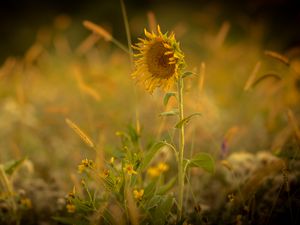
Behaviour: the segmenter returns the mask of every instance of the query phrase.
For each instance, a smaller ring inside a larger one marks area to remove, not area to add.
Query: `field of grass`
[[[163,33],[172,31],[180,45],[186,65],[168,91],[158,87],[153,93],[147,92],[141,83],[133,79],[131,75],[136,69],[130,47],[114,38],[114,27],[98,25],[101,21],[82,21],[82,26],[67,15],[57,15],[51,28],[37,30],[36,40],[22,57],[7,56],[0,69],[0,224],[134,224],[237,224],[298,224],[300,220],[300,163],[299,159],[300,137],[300,46],[285,48],[286,44],[273,39],[267,45],[268,27],[261,21],[253,21],[250,16],[225,17],[217,6],[209,4],[200,10],[190,13],[183,11],[188,17],[179,21],[174,15],[181,10],[171,7],[165,16],[162,9],[128,18],[124,16],[124,34],[128,24],[133,44],[139,42],[138,38],[145,39],[144,28],[157,32],[158,23]],[[73,27],[79,27],[77,32],[86,35],[75,45]],[[176,85],[178,79],[184,83],[182,94]],[[185,110],[183,116],[180,112],[181,108]],[[184,146],[182,158],[180,153]]]

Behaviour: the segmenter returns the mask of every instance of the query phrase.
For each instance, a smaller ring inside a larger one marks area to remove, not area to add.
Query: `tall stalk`
[[[124,2],[124,0],[120,0],[120,1],[122,12],[126,33],[128,48],[130,59],[131,67],[132,71],[134,67],[133,52],[132,47],[132,43],[130,31],[129,25],[128,18],[125,5]],[[140,115],[138,107],[138,95],[136,87],[134,85],[134,93],[136,105],[135,110],[136,128],[136,129],[139,135],[140,133],[140,121],[139,119]]]
[[[184,151],[185,141],[184,130],[184,126],[183,124],[180,128],[179,133],[179,147],[178,168],[178,184],[179,188],[178,193],[178,220],[181,220],[183,208],[183,203],[184,183],[184,172],[183,163]],[[179,121],[181,121],[184,119],[183,100],[183,86],[184,88],[183,79],[181,75],[180,76],[177,82],[178,88],[177,86],[178,96],[178,101],[179,117]]]

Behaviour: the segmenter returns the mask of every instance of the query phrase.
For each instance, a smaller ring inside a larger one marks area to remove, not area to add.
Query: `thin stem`
[[[114,44],[129,55],[131,58],[132,56],[133,53],[129,50],[125,47],[127,46],[125,46],[120,42],[116,39],[112,37],[111,40],[112,43]]]
[[[10,181],[9,181],[4,169],[4,166],[2,165],[0,165],[0,192],[7,193],[8,195],[8,203],[9,203],[14,214],[16,213],[16,204],[13,197],[14,193],[12,185]]]
[[[184,130],[184,125],[182,125],[180,129],[179,140],[179,151],[178,170],[178,183],[179,187],[178,198],[178,203],[179,208],[178,213],[178,221],[180,221],[182,216],[183,203],[184,183],[184,170],[183,165],[184,147],[185,143]],[[179,119],[181,122],[184,118],[183,103],[183,80],[181,76],[178,79],[178,101],[179,115]]]
[[[120,1],[122,12],[126,33],[128,48],[130,55],[130,59],[132,66],[133,64],[133,57],[132,44],[130,32],[129,24],[126,10],[124,2],[124,0],[120,0]]]
[[[134,67],[133,52],[132,47],[132,43],[128,18],[125,5],[124,2],[124,0],[120,0],[120,1],[122,12],[126,34],[128,47],[129,57],[130,57],[131,69],[135,68]],[[135,112],[136,126],[137,133],[140,134],[140,123],[139,119],[140,115],[139,110],[137,105],[138,101],[138,95],[136,87],[134,85],[134,92],[136,104]]]
[[[126,221],[129,221],[129,215],[128,208],[127,193],[128,184],[127,173],[126,175],[124,171],[123,173],[124,179],[124,188],[123,192],[124,200],[124,207],[126,219]]]
[[[105,39],[106,41],[110,41],[116,45],[118,47],[130,55],[131,59],[132,57],[132,52],[131,45],[127,50],[127,47],[125,46],[117,40],[107,31],[100,26],[94,23],[87,20],[83,22],[83,25],[88,29],[99,35]]]
[[[171,148],[172,152],[173,150],[177,163],[179,161],[177,152],[174,146],[173,145],[166,142],[164,142],[165,145]]]

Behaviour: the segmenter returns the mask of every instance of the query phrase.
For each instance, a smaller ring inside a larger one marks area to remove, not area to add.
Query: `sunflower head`
[[[140,42],[136,44],[137,45],[132,47],[140,52],[134,55],[136,58],[135,63],[136,69],[131,76],[139,82],[143,83],[147,91],[152,93],[155,88],[159,87],[163,87],[165,90],[170,88],[170,87],[178,77],[185,64],[184,60],[184,56],[182,52],[179,47],[179,43],[175,39],[174,32],[169,35],[167,33],[163,34],[161,31],[159,26],[157,26],[157,33],[149,32],[145,29],[144,31],[146,38],[144,39],[139,38]]]

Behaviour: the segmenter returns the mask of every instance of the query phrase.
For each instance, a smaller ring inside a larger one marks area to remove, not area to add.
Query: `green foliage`
[[[201,116],[201,113],[194,113],[192,114],[180,121],[174,126],[179,129],[180,128],[189,122],[190,120],[191,119],[195,116]]]
[[[135,128],[134,128],[130,123],[127,128],[128,128],[128,134],[132,143],[135,145],[137,145],[140,138],[140,136]]]
[[[215,170],[215,164],[213,159],[211,155],[206,153],[199,153],[194,156],[194,157],[187,161],[187,163],[186,167],[188,168],[197,167],[201,168],[210,173],[213,173]]]
[[[163,102],[165,106],[168,104],[169,99],[173,96],[173,97],[177,97],[176,92],[167,92],[164,97]]]
[[[172,116],[180,114],[179,113],[178,109],[174,109],[166,112],[163,112],[158,115],[162,116]]]
[[[160,141],[150,145],[145,149],[138,147],[139,141],[139,135],[133,127],[129,126],[128,132],[118,132],[121,142],[121,148],[124,154],[120,155],[114,155],[115,159],[109,162],[105,162],[104,172],[93,166],[92,160],[84,160],[82,165],[87,162],[91,162],[89,167],[85,167],[83,175],[84,179],[83,184],[84,196],[76,195],[68,200],[68,204],[74,205],[76,210],[75,212],[76,219],[69,217],[55,217],[56,220],[62,223],[71,224],[77,221],[81,221],[77,224],[88,224],[92,215],[99,213],[99,219],[105,224],[114,224],[114,219],[111,215],[109,205],[113,205],[120,208],[120,212],[122,217],[126,218],[128,208],[125,203],[128,197],[125,193],[129,190],[133,192],[133,195],[136,206],[139,210],[141,223],[156,224],[165,224],[171,213],[171,209],[174,204],[175,200],[173,196],[170,192],[177,182],[177,176],[167,180],[163,179],[163,172],[156,167],[151,166],[158,152],[165,146],[173,150],[177,153],[175,147],[171,144],[165,141]],[[199,153],[189,160],[185,160],[185,165],[186,169],[193,167],[199,167],[210,173],[214,172],[214,162],[211,156],[205,153]],[[150,168],[156,170],[157,177],[150,177],[147,172]],[[200,114],[195,113],[181,121],[182,125],[189,121],[192,117]]]
[[[159,195],[163,195],[167,193],[173,188],[176,183],[177,179],[178,178],[174,177],[168,181],[165,185],[160,186],[157,192]]]
[[[183,73],[182,78],[185,78],[189,76],[194,75],[194,73],[190,71],[187,71]]]
[[[18,160],[13,160],[8,162],[3,165],[4,166],[4,170],[6,174],[11,175],[15,172],[18,167],[22,165],[22,164],[26,159],[26,157],[22,158]]]
[[[152,181],[145,187],[144,192],[144,199],[149,202],[155,195],[156,191],[157,182],[156,181]]]
[[[90,218],[97,212],[99,216],[98,220],[105,224],[114,224],[114,219],[111,215],[110,208],[112,206],[120,208],[121,216],[129,220],[127,210],[129,210],[126,204],[129,201],[127,193],[128,191],[132,192],[133,198],[141,216],[141,221],[153,224],[165,224],[174,202],[174,197],[171,197],[168,193],[176,183],[176,177],[169,180],[164,181],[163,176],[163,172],[156,167],[158,177],[152,177],[147,174],[147,168],[149,168],[156,155],[163,146],[169,146],[170,144],[164,141],[157,142],[149,146],[144,151],[139,145],[139,135],[131,125],[126,132],[118,132],[121,142],[121,148],[124,154],[120,155],[114,155],[114,161],[105,161],[104,168],[97,168],[91,160],[83,160],[79,166],[82,171],[82,184],[83,194],[74,193],[67,200],[69,207],[74,207],[74,217],[55,217],[55,220],[67,224],[72,224],[76,221],[80,221],[80,224],[87,224],[91,222]]]
[[[149,165],[151,161],[160,149],[167,144],[165,141],[161,141],[159,142],[158,142],[152,145],[150,149],[146,152],[141,165],[141,169],[144,169]]]
[[[149,210],[152,211],[153,211],[152,224],[158,225],[162,225],[166,223],[165,222],[170,213],[171,208],[174,202],[174,197],[169,195],[167,195],[162,197],[161,196],[160,200],[154,210]]]

